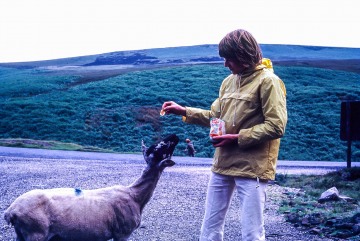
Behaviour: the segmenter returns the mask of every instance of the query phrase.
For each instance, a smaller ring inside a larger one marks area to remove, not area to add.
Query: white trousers
[[[200,241],[223,241],[224,231],[225,217],[229,207],[235,187],[237,188],[241,203],[241,235],[239,233],[239,241],[242,236],[242,241],[265,241],[264,217],[263,216],[265,206],[267,182],[260,182],[256,179],[228,176],[215,173],[212,173],[209,181],[206,200],[205,214],[201,228]]]

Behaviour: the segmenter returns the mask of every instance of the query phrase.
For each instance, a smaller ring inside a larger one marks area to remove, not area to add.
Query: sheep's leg
[[[43,233],[32,233],[28,235],[25,239],[27,241],[47,241],[47,235],[46,235]]]
[[[19,232],[21,231],[15,228],[16,237],[16,241],[25,241],[25,240],[21,232]]]
[[[127,241],[130,236],[131,235],[126,235],[125,237],[122,235],[121,234],[119,238],[119,235],[115,235],[113,238],[113,241]]]
[[[113,238],[113,241],[126,241],[129,239],[127,238]]]
[[[25,241],[25,239],[24,239],[20,236],[17,235],[16,240],[17,241]]]

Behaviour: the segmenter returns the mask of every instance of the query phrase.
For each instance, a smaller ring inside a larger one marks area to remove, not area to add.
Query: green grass
[[[178,116],[158,116],[163,101],[172,100],[182,105],[208,109],[212,102],[217,96],[221,81],[229,74],[228,70],[220,65],[195,65],[152,70],[136,71],[105,79],[81,84],[81,76],[73,76],[44,70],[0,68],[1,85],[0,94],[0,139],[16,138],[63,142],[120,152],[139,152],[142,138],[147,143],[151,143],[170,133],[175,133],[183,140],[174,155],[185,155],[181,150],[185,149],[185,138],[193,139],[198,157],[212,157],[214,149],[208,140],[208,128],[184,124]],[[360,97],[360,75],[356,73],[305,67],[287,67],[275,66],[275,71],[284,81],[287,88],[287,100],[289,119],[285,135],[282,140],[279,158],[285,160],[342,161],[346,160],[346,142],[340,140],[340,105],[342,100],[354,100]],[[353,142],[352,161],[360,161],[360,142]]]
[[[322,175],[295,175],[277,174],[276,180],[280,185],[289,187],[300,188],[310,197],[315,198],[319,198],[321,194],[326,190],[332,187],[336,187],[339,191],[341,195],[349,196],[356,200],[360,200],[360,192],[357,190],[360,190],[360,167],[353,167],[351,168],[345,168],[339,171],[332,172]]]
[[[352,168],[346,168],[339,171],[331,172],[324,175],[289,175],[277,174],[276,179],[277,183],[282,186],[293,188],[290,192],[286,193],[286,197],[279,201],[280,205],[279,212],[294,217],[295,214],[298,219],[316,217],[320,223],[314,225],[322,230],[321,235],[340,237],[338,233],[341,228],[336,228],[342,223],[348,223],[356,215],[360,215],[359,199],[360,201],[360,167],[354,167]],[[352,201],[330,201],[319,203],[318,201],[322,193],[335,186],[338,189],[340,196],[346,196],[352,198]],[[337,225],[330,225],[331,220],[337,220]],[[359,240],[359,234],[351,238],[351,240]],[[302,225],[308,228],[315,227],[303,223]],[[296,224],[297,225],[302,224],[301,221]]]
[[[0,145],[4,146],[13,147],[29,148],[44,149],[57,150],[78,151],[100,152],[111,152],[108,150],[90,146],[82,146],[77,144],[71,143],[67,143],[55,141],[45,141],[41,140],[23,139],[19,138],[13,139],[10,138],[6,139],[0,139]]]

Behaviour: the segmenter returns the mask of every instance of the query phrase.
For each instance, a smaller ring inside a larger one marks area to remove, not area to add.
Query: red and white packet
[[[210,132],[209,134],[211,139],[214,136],[220,136],[226,134],[225,127],[225,122],[222,120],[218,118],[211,118],[210,123]]]

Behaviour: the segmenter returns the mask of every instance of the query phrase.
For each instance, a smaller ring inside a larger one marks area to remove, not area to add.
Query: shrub
[[[177,133],[183,141],[186,137],[195,141],[198,157],[212,157],[214,149],[208,140],[208,128],[184,124],[178,116],[159,117],[159,112],[164,101],[173,100],[182,105],[208,109],[218,94],[218,89],[222,81],[229,73],[221,64],[204,65],[182,66],[152,70],[136,71],[97,81],[82,81],[81,77],[30,69],[24,70],[1,68],[2,85],[0,99],[0,138],[27,138],[73,142],[82,145],[93,145],[97,147],[121,152],[138,151],[141,138],[149,139],[149,143],[168,133]],[[340,124],[340,102],[345,99],[354,99],[360,95],[359,75],[354,73],[305,67],[287,67],[275,66],[275,71],[284,81],[287,89],[288,123],[285,135],[282,139],[279,159],[327,161],[346,159],[346,143],[339,140]],[[359,160],[360,143],[353,143],[353,159]],[[175,154],[184,155],[183,151]]]

